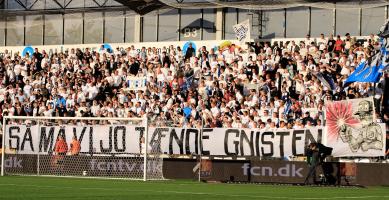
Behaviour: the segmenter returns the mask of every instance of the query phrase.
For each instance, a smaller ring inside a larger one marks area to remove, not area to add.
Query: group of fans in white
[[[323,125],[323,111],[327,101],[357,98],[374,95],[377,119],[383,122],[388,122],[388,112],[382,112],[383,89],[385,85],[383,76],[374,91],[373,83],[353,83],[344,88],[344,81],[353,72],[360,62],[370,58],[375,51],[379,50],[379,44],[374,34],[364,41],[359,41],[347,34],[344,38],[331,36],[312,39],[308,34],[304,42],[290,41],[279,43],[251,43],[248,48],[225,42],[212,50],[202,47],[196,49],[190,45],[185,49],[171,45],[161,49],[149,48],[136,49],[132,46],[127,48],[106,49],[103,45],[97,52],[86,49],[70,49],[64,52],[51,53],[38,49],[31,55],[22,56],[19,52],[12,55],[6,50],[0,57],[0,107],[2,115],[21,116],[134,117],[148,116],[153,125],[163,125],[189,127],[226,127],[271,129],[280,128],[289,129]],[[136,90],[128,87],[128,80],[132,77],[146,77],[147,87],[143,90]]]

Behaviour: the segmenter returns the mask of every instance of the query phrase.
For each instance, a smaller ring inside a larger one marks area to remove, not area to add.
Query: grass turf
[[[346,187],[318,187],[302,186],[268,185],[238,184],[220,184],[200,183],[193,181],[159,181],[149,182],[118,180],[85,179],[67,178],[36,177],[5,176],[0,178],[0,199],[9,200],[24,199],[22,200],[67,199],[115,200],[144,199],[183,200],[197,199],[220,199],[224,200],[235,199],[243,200],[244,199],[381,199],[389,199],[389,187],[383,187],[356,188]]]

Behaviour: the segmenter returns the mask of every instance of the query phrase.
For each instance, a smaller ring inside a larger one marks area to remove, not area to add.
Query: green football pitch
[[[198,200],[203,199],[220,199],[224,200],[233,199],[237,199],[241,200],[248,199],[342,199],[389,199],[389,187],[370,187],[366,188],[346,187],[324,187],[302,186],[270,185],[240,184],[202,183],[191,181],[153,181],[147,182],[119,180],[84,179],[68,178],[34,177],[7,176],[0,177],[0,199],[9,200],[23,200],[68,199],[77,200],[81,199],[100,200],[122,200],[138,199],[187,200],[194,199]]]

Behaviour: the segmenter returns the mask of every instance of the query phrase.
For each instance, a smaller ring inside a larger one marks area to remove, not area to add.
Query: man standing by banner
[[[76,136],[73,136],[72,143],[70,145],[70,150],[69,150],[72,156],[73,155],[78,155],[80,151],[81,147],[81,145],[79,141],[78,141]]]
[[[321,165],[322,167],[325,178],[329,177],[329,173],[325,171],[323,167],[323,162],[327,156],[331,155],[332,151],[332,147],[327,147],[320,143],[311,143],[308,147],[306,154],[307,156],[307,160],[309,167],[309,171],[307,176],[304,182],[304,184],[308,184],[309,183],[309,179],[312,178],[313,179],[313,183],[316,184],[316,170],[319,165]]]
[[[55,151],[56,155],[63,156],[65,156],[68,150],[68,147],[66,142],[62,135],[59,135],[55,145]]]
[[[68,151],[68,147],[66,141],[63,137],[62,135],[59,135],[57,140],[55,144],[55,146],[54,153],[55,151],[54,160],[54,166],[55,166],[57,170],[61,171],[63,170],[64,160],[65,156]]]
[[[316,168],[320,163],[319,155],[319,151],[316,145],[317,144],[311,143],[308,147],[307,151],[306,152],[307,159],[307,163],[309,167],[309,171],[308,174],[305,179],[304,184],[308,184],[309,183],[309,179],[311,178],[313,179],[313,183],[316,184]]]

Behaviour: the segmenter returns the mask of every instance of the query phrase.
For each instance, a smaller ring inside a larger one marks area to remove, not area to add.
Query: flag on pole
[[[250,40],[250,27],[249,18],[241,23],[234,25],[233,28],[234,31],[237,39],[241,42],[248,41]]]
[[[287,99],[286,104],[284,110],[284,116],[287,120],[287,117],[289,113],[291,110],[292,103],[290,99]]]
[[[345,84],[346,85],[353,82],[367,82],[374,83],[378,82],[380,78],[382,75],[382,70],[385,66],[381,64],[383,63],[374,62],[374,61],[370,63],[368,62],[363,62],[359,64],[359,65],[351,75],[346,79]],[[373,58],[374,59],[381,59],[376,54]],[[378,61],[380,60],[375,60]]]
[[[378,35],[380,38],[380,44],[381,46],[379,52],[378,52],[368,60],[360,63],[353,73],[346,79],[345,84],[346,85],[353,82],[364,82],[377,83],[385,70],[387,70],[389,66],[389,44],[388,40],[389,36],[389,19],[380,29]]]
[[[333,79],[330,75],[320,72],[316,73],[313,73],[320,81],[322,84],[330,90],[332,91],[336,89],[336,86]]]

